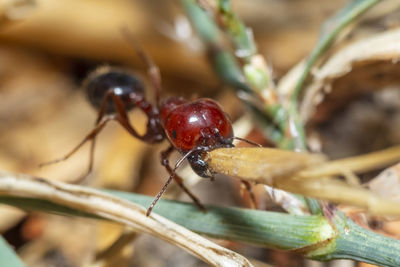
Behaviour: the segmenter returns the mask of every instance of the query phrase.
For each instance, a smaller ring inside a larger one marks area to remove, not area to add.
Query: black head
[[[210,169],[207,162],[204,159],[205,154],[206,152],[202,150],[198,150],[200,151],[195,151],[190,154],[187,159],[192,169],[195,173],[201,177],[205,178],[209,178],[213,177],[214,174]]]
[[[101,67],[92,72],[84,82],[82,86],[86,91],[87,97],[91,104],[97,109],[99,109],[105,96],[109,91],[113,91],[115,95],[118,95],[125,105],[125,109],[129,110],[134,106],[130,99],[141,100],[139,99],[144,99],[145,96],[143,83],[132,73],[118,68],[112,68],[107,66],[105,67]],[[109,98],[106,109],[106,113],[112,113],[116,110],[111,100]]]
[[[198,175],[201,177],[206,178],[211,178],[214,176],[215,172],[210,168],[209,168],[208,164],[204,159],[206,155],[206,153],[215,149],[220,148],[229,148],[234,147],[234,146],[231,139],[224,139],[222,138],[218,145],[205,147],[206,146],[202,146],[190,153],[190,154],[187,158],[188,161],[191,166],[192,170]]]

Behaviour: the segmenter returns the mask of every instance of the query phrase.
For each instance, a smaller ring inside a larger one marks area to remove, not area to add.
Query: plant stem
[[[195,232],[216,238],[245,242],[262,247],[274,248],[295,251],[304,255],[309,258],[318,260],[345,259],[359,260],[382,266],[400,266],[400,241],[383,236],[358,226],[340,212],[335,211],[330,221],[322,215],[303,216],[264,211],[225,207],[207,206],[207,213],[204,213],[189,203],[165,200],[160,200],[153,211]],[[95,218],[100,218],[64,205],[57,204],[50,201],[34,198],[7,196],[0,196],[0,203],[16,206],[24,209]],[[111,194],[146,207],[152,202],[152,197],[111,190],[106,191]]]
[[[333,222],[338,232],[338,236],[332,241],[331,252],[322,250],[316,250],[307,254],[308,257],[318,260],[346,259],[361,261],[381,266],[400,266],[400,241],[393,242],[394,239],[380,235],[364,228],[356,224],[350,219],[340,212],[337,212],[333,220]]]
[[[229,1],[220,2],[221,8],[217,12],[221,11],[223,14],[221,22],[225,20],[226,25],[223,29],[230,35],[235,47],[235,49],[240,52],[234,54],[224,45],[224,38],[223,34],[211,16],[194,0],[182,0],[182,4],[186,11],[195,29],[206,45],[208,50],[208,54],[214,70],[221,79],[237,91],[239,97],[251,110],[256,117],[258,122],[269,139],[277,144],[281,144],[286,148],[292,148],[291,139],[284,134],[287,126],[287,119],[286,112],[277,100],[278,98],[273,91],[272,77],[268,72],[267,67],[262,64],[256,65],[253,64],[253,59],[258,58],[258,62],[263,62],[262,56],[256,54],[257,50],[249,30],[230,9]],[[247,61],[242,68],[237,61],[243,60]]]

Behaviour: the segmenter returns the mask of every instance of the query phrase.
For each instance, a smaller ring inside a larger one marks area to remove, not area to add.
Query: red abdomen
[[[230,120],[217,103],[213,100],[204,98],[189,102],[184,101],[182,98],[173,98],[165,100],[161,106],[161,120],[168,138],[175,148],[182,152],[186,152],[192,149],[200,146],[204,146],[212,148],[220,147],[221,144],[232,143],[233,132]]]

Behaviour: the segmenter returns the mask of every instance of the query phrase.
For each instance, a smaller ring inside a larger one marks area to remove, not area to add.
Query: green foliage
[[[9,267],[25,267],[25,266],[14,251],[4,239],[4,238],[0,236],[0,266]]]
[[[390,266],[400,266],[400,257],[397,252],[400,251],[400,241],[386,237],[365,229],[357,225],[340,212],[336,211],[331,223],[324,217],[320,215],[301,216],[281,213],[228,207],[207,206],[207,213],[204,213],[191,204],[177,201],[160,200],[153,212],[161,215],[195,232],[211,237],[244,242],[259,246],[289,250],[298,252],[311,259],[326,260],[345,258],[364,261],[379,265]],[[78,216],[96,219],[102,219],[97,216],[43,199],[5,196],[0,196],[0,202],[28,210],[40,211],[71,216]],[[146,207],[150,204],[153,198],[147,196],[111,190],[107,190],[107,193]]]

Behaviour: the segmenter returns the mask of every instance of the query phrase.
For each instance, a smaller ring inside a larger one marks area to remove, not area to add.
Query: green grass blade
[[[25,267],[25,266],[18,256],[10,246],[4,239],[4,238],[0,236],[0,266],[9,267]]]
[[[335,210],[331,225],[325,217],[317,215],[302,216],[273,212],[227,207],[207,206],[207,213],[200,212],[193,204],[166,200],[160,200],[153,211],[195,232],[212,237],[248,243],[262,247],[268,247],[295,251],[309,258],[320,260],[327,260],[344,258],[364,261],[382,266],[400,266],[400,241],[386,237],[365,229],[355,224],[340,212]],[[0,203],[7,204],[29,210],[41,211],[60,214],[93,218],[100,218],[90,214],[45,200],[39,199],[9,196],[0,196]],[[152,197],[117,191],[107,190],[108,193],[121,198],[147,207],[152,201]]]
[[[297,101],[303,87],[304,83],[310,72],[312,67],[315,63],[320,57],[332,44],[343,29],[361,15],[376,4],[380,2],[380,0],[351,0],[350,3],[340,10],[332,17],[325,22],[321,30],[321,34],[319,40],[306,61],[306,65],[292,95],[292,101]]]
[[[298,102],[306,81],[310,73],[312,68],[317,61],[328,49],[334,42],[343,29],[370,8],[381,1],[379,0],[352,0],[352,1],[324,23],[319,40],[306,61],[305,67],[292,93],[288,110],[290,117],[290,122],[292,126],[292,136],[297,136],[294,138],[295,146],[298,150],[305,150],[306,146],[305,133],[298,111]]]
[[[283,213],[226,207],[207,206],[207,213],[203,213],[190,203],[167,200],[160,200],[155,207],[153,211],[195,232],[217,238],[240,241],[265,247],[270,247],[284,249],[297,249],[311,244],[320,240],[321,228],[330,227],[322,216],[296,216]],[[99,217],[46,200],[30,198],[9,196],[0,196],[0,203],[8,204],[14,206],[27,210],[32,210],[63,215],[68,215],[101,219]],[[148,207],[153,199],[153,197],[110,190],[106,191],[110,194],[146,207]]]

